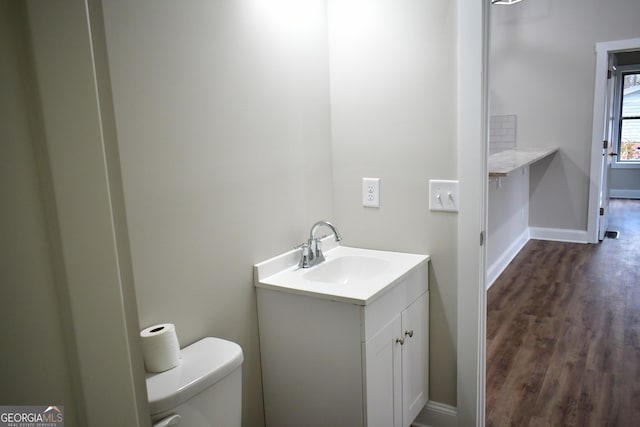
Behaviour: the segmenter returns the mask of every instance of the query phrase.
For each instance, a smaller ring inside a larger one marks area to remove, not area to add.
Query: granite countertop
[[[556,147],[547,147],[543,148],[516,148],[496,153],[489,156],[488,163],[489,177],[495,177],[506,176],[510,173],[521,168],[529,165],[556,152],[559,149]]]

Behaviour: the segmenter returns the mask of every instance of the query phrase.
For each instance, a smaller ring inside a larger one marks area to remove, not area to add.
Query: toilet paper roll
[[[147,371],[156,373],[165,371],[178,365],[180,361],[180,350],[175,328],[174,324],[166,323],[151,326],[141,331],[140,333],[142,344],[145,366]]]

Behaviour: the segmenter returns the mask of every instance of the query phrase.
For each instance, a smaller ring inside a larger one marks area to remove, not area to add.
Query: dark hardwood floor
[[[610,229],[620,231],[619,239],[606,239],[598,245],[565,243],[531,240],[491,287],[487,297],[487,393],[486,426],[640,426],[640,200],[611,200]]]

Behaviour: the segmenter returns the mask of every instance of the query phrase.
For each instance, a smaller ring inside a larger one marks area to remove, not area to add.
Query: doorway
[[[616,54],[640,50],[640,38],[596,43],[596,68],[594,96],[591,160],[587,234],[589,243],[596,243],[603,238],[608,226],[609,206],[609,192],[612,164],[612,158],[615,154],[612,136],[615,135],[614,110],[614,89],[611,71],[616,59]]]

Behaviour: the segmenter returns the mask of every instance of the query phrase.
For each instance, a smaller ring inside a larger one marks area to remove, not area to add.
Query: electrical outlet
[[[429,209],[432,211],[437,211],[458,212],[459,194],[459,182],[456,180],[429,180]]]
[[[362,202],[363,206],[368,207],[379,207],[380,201],[379,183],[380,179],[378,178],[369,178],[363,177],[362,182]]]

